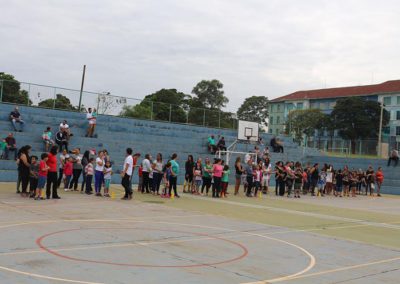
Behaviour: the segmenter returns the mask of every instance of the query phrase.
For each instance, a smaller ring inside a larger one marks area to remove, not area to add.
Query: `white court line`
[[[393,229],[400,229],[400,226],[396,225],[392,225],[388,223],[373,222],[350,218],[335,216],[318,213],[307,212],[301,211],[282,208],[268,206],[232,201],[217,199],[213,199],[197,196],[192,196],[188,195],[187,197],[195,199],[199,199],[213,202],[239,206],[251,208],[262,209],[266,209],[272,211],[280,212],[298,215],[312,217],[320,218],[322,219],[333,220],[349,222],[368,225],[371,226],[388,228]]]

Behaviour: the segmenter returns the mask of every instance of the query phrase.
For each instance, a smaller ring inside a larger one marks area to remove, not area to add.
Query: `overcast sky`
[[[30,1],[16,0],[10,1],[0,0],[2,13],[0,19],[0,70],[15,75],[18,80],[79,89],[82,65],[87,64],[86,90],[97,91],[108,91],[116,95],[140,98],[162,88],[175,88],[189,94],[194,85],[202,79],[218,79],[223,82],[226,95],[230,100],[228,110],[236,110],[247,96],[264,95],[272,99],[298,90],[329,87],[377,83],[400,78],[400,2],[383,0],[328,0],[204,0],[200,1],[170,0],[116,1],[106,0],[54,1],[34,0]]]

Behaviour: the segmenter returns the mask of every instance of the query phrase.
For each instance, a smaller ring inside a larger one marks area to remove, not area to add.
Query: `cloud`
[[[399,15],[400,4],[396,1],[349,0],[329,1],[259,0],[237,1],[220,0],[188,1],[169,0],[159,1],[108,1],[104,0],[68,1],[26,1],[8,1],[0,19],[2,44],[0,56],[0,69],[15,75],[20,80],[79,89],[82,64],[87,64],[86,90],[110,91],[114,94],[140,98],[161,88],[175,88],[188,93],[199,80],[217,78],[224,83],[225,93],[231,99],[227,109],[235,110],[248,95],[264,95],[273,98],[301,89],[364,84],[398,78]]]

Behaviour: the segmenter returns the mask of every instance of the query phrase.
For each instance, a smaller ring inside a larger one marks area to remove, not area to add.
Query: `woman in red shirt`
[[[49,200],[51,195],[53,199],[60,199],[57,192],[58,183],[57,182],[57,160],[58,146],[52,146],[48,155],[47,165],[49,168],[47,176],[47,179],[46,196]],[[52,186],[52,190],[51,192],[51,188]]]

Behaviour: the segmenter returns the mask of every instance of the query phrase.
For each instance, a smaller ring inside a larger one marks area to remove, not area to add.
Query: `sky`
[[[189,94],[198,81],[216,79],[223,83],[225,94],[229,99],[227,110],[236,111],[247,96],[266,96],[271,99],[300,90],[378,83],[400,78],[400,2],[396,0],[317,0],[195,0],[138,0],[121,1],[98,0],[64,1],[36,0],[28,1],[16,0],[10,1],[0,0],[2,15],[0,19],[0,72],[10,73],[21,81],[79,89],[83,64],[87,65],[85,90],[99,92],[106,91],[116,95],[134,98],[141,98],[163,88],[174,88]]]

